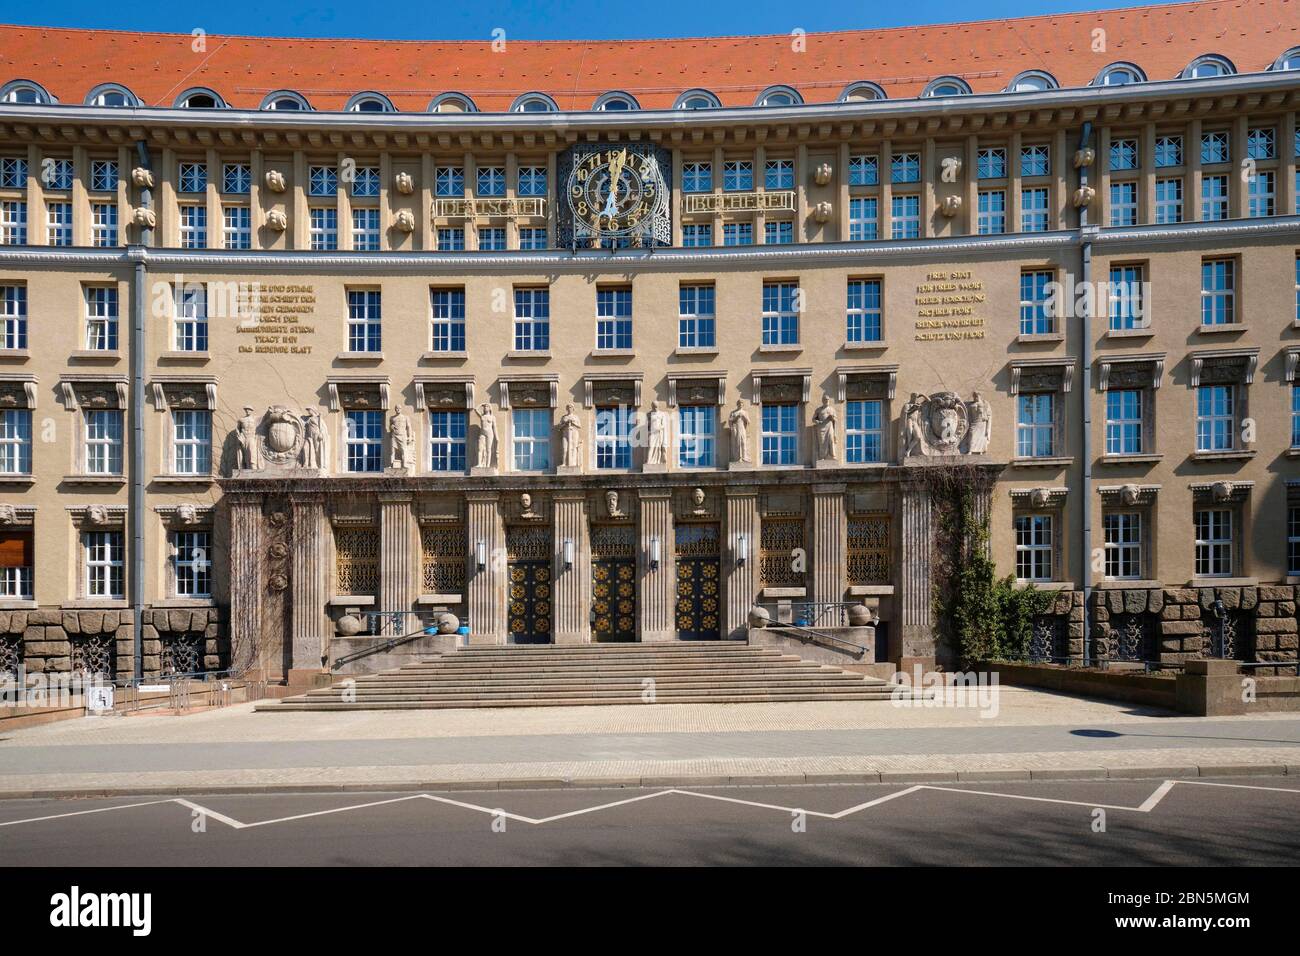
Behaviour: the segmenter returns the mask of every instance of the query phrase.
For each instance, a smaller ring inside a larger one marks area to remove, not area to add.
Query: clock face
[[[666,187],[655,155],[630,150],[626,147],[612,147],[591,152],[576,159],[568,179],[568,203],[576,225],[585,233],[615,236],[627,235],[645,228],[665,203]]]

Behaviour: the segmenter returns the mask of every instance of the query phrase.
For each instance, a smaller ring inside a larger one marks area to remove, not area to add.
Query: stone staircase
[[[470,647],[376,674],[360,675],[343,682],[277,701],[258,704],[257,711],[303,711],[570,706],[657,703],[710,703],[890,700],[894,686],[882,680],[809,661],[781,651],[737,642],[701,642],[697,643],[540,646]]]

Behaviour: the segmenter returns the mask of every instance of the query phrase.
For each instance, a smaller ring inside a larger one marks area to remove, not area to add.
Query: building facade
[[[754,604],[869,602],[881,618],[880,658],[904,664],[944,657],[935,635],[936,474],[977,476],[998,569],[1062,594],[1035,630],[1040,657],[1175,660],[1211,651],[1260,660],[1295,660],[1300,559],[1300,188],[1300,27],[1285,0],[1249,0],[946,27],[807,36],[599,44],[401,44],[120,34],[0,27],[10,56],[0,90],[0,658],[10,668],[149,674],[258,666],[273,680],[331,665],[341,636],[404,631],[410,612],[448,610],[467,624],[475,644],[742,638]],[[1230,646],[1210,646],[1222,614]]]

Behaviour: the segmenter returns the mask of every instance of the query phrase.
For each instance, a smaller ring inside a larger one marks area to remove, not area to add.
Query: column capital
[[[756,486],[729,486],[725,487],[724,491],[726,498],[731,499],[756,498],[759,494],[759,488]]]
[[[410,491],[381,491],[377,493],[377,500],[382,504],[393,504],[410,503],[414,501],[415,494]]]
[[[815,495],[841,495],[845,493],[848,486],[844,483],[824,483],[820,484],[813,484],[810,491]]]

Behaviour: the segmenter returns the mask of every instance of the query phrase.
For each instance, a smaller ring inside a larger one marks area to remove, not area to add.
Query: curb
[[[1268,764],[1210,764],[1198,765],[1134,767],[1095,767],[953,771],[818,772],[729,775],[703,774],[553,778],[512,778],[479,780],[377,781],[330,783],[283,783],[192,786],[80,787],[0,790],[0,800],[134,797],[139,796],[176,797],[207,795],[303,794],[364,792],[419,792],[619,789],[689,787],[743,787],[825,785],[899,785],[1049,781],[1071,781],[1172,779],[1201,777],[1300,776],[1300,765]]]

